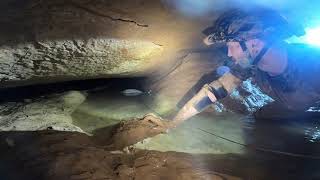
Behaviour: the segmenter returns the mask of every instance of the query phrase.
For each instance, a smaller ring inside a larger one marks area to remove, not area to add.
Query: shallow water
[[[74,124],[80,127],[84,130],[91,133],[95,130],[101,128],[112,125],[122,120],[127,120],[138,117],[142,117],[146,114],[151,112],[141,101],[141,97],[128,97],[124,96],[119,92],[99,92],[94,94],[89,94],[85,102],[81,105],[78,108],[72,115]]]
[[[279,121],[275,120],[269,121],[257,120],[252,117],[233,113],[222,113],[218,114],[208,111],[195,116],[167,134],[161,134],[152,138],[149,138],[135,145],[136,148],[166,152],[169,151],[190,153],[196,155],[203,154],[206,158],[195,159],[195,163],[200,164],[205,164],[212,160],[219,164],[215,169],[232,174],[238,174],[246,179],[252,177],[259,177],[259,179],[296,179],[319,179],[320,147],[319,131],[320,123],[319,119],[306,119],[287,121]],[[147,102],[150,102],[150,97],[145,95],[133,97],[128,97],[124,96],[119,92],[100,91],[100,92],[89,94],[86,101],[73,113],[73,122],[87,132],[94,132],[94,130],[114,124],[122,120],[128,120],[135,117],[141,117],[148,113],[156,113],[156,109],[151,109]],[[249,147],[244,147],[244,145],[249,145]]]
[[[315,119],[311,120],[305,119],[290,121],[263,121],[255,120],[252,116],[248,116],[232,113],[221,113],[217,115],[215,113],[205,112],[192,118],[177,128],[168,133],[146,140],[136,146],[140,148],[164,151],[173,151],[193,153],[240,153],[244,153],[244,148],[240,145],[223,139],[225,138],[243,144],[251,144],[268,149],[272,149],[280,151],[289,151],[297,153],[314,154],[318,149],[320,157],[320,151],[319,144],[320,140],[319,135],[320,119]],[[150,102],[150,96],[146,95],[131,97],[125,96],[119,92],[102,91],[89,94],[86,101],[73,113],[74,124],[79,126],[84,130],[90,133],[97,129],[114,124],[122,120],[126,120],[142,116],[148,113],[156,113],[157,109],[152,109],[148,102]],[[206,132],[213,133],[224,138],[217,137]]]
[[[211,170],[241,177],[245,179],[252,179],[252,177],[260,177],[257,179],[320,179],[319,155],[320,157],[319,119],[315,118],[311,119],[305,118],[287,121],[282,121],[275,119],[270,121],[262,120],[257,120],[249,116],[232,113],[215,113],[212,109],[196,116],[187,121],[180,126],[166,134],[159,135],[145,140],[135,145],[136,148],[166,152],[170,151],[186,153],[194,155],[194,163],[200,166],[209,166]],[[138,117],[142,117],[148,113],[154,113],[161,112],[151,106],[152,97],[146,94],[130,97],[125,96],[120,92],[125,89],[121,87],[114,88],[112,86],[88,91],[88,96],[84,103],[80,105],[72,115],[73,123],[87,132],[92,133],[96,130],[113,125],[122,120],[128,120]],[[53,89],[55,93],[55,88],[34,87],[37,88],[27,91],[23,88],[20,92],[31,92],[32,94],[26,96],[22,93],[12,92],[12,98],[5,101],[14,101],[18,97],[14,94],[20,94],[22,99],[40,95],[37,90]],[[65,91],[65,85],[58,90]],[[86,90],[87,86],[78,89],[81,90]],[[99,81],[99,85],[107,83]],[[250,145],[248,148],[242,145]]]

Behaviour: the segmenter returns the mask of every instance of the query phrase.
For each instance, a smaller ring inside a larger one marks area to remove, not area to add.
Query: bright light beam
[[[305,28],[306,35],[299,37],[294,36],[288,39],[287,38],[287,42],[292,43],[303,43],[311,45],[320,47],[320,26],[316,27],[309,27]]]
[[[320,46],[320,27],[315,27],[317,28],[306,28],[306,35],[302,37],[302,40],[307,43],[312,45],[319,46]]]

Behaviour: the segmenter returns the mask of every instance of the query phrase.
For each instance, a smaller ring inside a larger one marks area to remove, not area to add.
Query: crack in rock
[[[90,14],[95,14],[95,15],[108,18],[113,21],[119,21],[131,23],[138,25],[136,26],[145,27],[149,27],[149,25],[145,24],[141,24],[133,20],[120,18],[115,18],[113,17],[102,13],[89,8],[83,6],[77,3],[73,2],[70,2],[68,3],[74,7],[79,8],[86,11],[87,12],[92,13]]]
[[[153,42],[152,43],[154,44],[161,47],[164,46],[164,45]]]

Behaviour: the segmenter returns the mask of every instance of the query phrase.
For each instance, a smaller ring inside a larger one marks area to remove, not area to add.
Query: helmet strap
[[[247,50],[247,45],[246,47],[245,41],[239,41],[240,46],[244,52],[245,51]]]
[[[269,43],[267,43],[255,58],[254,57],[253,65],[257,65],[261,60],[262,58],[270,47],[272,45]]]
[[[270,48],[271,44],[269,43],[267,43],[262,49],[259,53],[254,59],[252,63],[253,65],[257,65],[268,50]],[[248,49],[245,43],[245,41],[239,41],[240,46],[244,52]]]

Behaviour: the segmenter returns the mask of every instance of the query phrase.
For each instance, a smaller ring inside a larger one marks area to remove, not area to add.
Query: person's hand
[[[164,130],[163,134],[164,133],[168,133],[172,130],[176,128],[178,125],[179,124],[175,121],[169,120],[162,120],[161,123]]]
[[[162,129],[163,134],[164,133],[168,133],[170,129],[172,129],[176,128],[177,124],[177,122],[175,121],[165,120],[161,118],[156,116],[153,114],[148,114],[144,116],[144,121],[148,121],[155,125],[154,128],[161,129]]]

